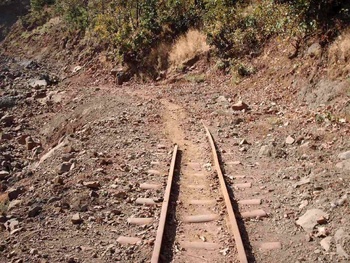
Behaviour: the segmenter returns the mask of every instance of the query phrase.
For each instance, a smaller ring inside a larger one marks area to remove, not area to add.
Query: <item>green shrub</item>
[[[31,9],[31,10],[35,12],[39,12],[43,10],[44,7],[47,6],[51,5],[55,3],[55,0],[32,0],[30,1]]]
[[[90,20],[89,13],[89,9],[93,9],[94,7],[90,7],[87,5],[85,0],[61,0],[63,1],[58,1],[56,4],[56,13],[59,14],[63,14],[64,19],[66,20],[69,26],[68,30],[83,30],[87,29],[91,21]]]
[[[86,31],[95,37],[104,46],[114,51],[117,61],[135,65],[139,68],[146,66],[149,57],[154,49],[162,43],[172,44],[173,40],[193,28],[206,32],[209,44],[216,47],[217,55],[225,61],[234,58],[258,55],[269,39],[275,36],[304,38],[312,34],[319,34],[325,43],[337,35],[339,28],[350,24],[350,1],[332,0],[262,0],[258,1],[244,0],[135,0],[131,1],[119,0],[70,0],[55,1],[51,0],[31,0],[32,14],[22,20],[26,28],[32,28],[46,22],[51,16],[51,4],[55,6],[56,14],[65,18],[68,31],[80,31],[82,37]]]

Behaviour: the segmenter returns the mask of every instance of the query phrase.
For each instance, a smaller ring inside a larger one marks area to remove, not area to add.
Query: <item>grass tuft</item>
[[[328,53],[329,62],[330,70],[331,77],[337,78],[338,77],[349,77],[350,75],[350,31],[344,33],[340,36],[338,38],[330,47]]]
[[[169,60],[172,65],[178,66],[187,61],[194,58],[194,57],[209,51],[210,48],[206,41],[206,36],[198,30],[189,30],[186,34],[178,38],[178,39],[173,46],[170,52],[169,56]]]

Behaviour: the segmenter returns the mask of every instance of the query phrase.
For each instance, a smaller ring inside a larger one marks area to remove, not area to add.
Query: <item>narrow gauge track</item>
[[[182,199],[187,203],[178,207],[170,207],[169,205],[173,188],[174,175],[178,158],[179,146],[175,145],[173,152],[166,186],[163,199],[158,223],[158,227],[154,243],[152,255],[150,261],[151,263],[166,262],[234,262],[247,263],[248,260],[241,234],[236,218],[240,217],[247,218],[263,217],[267,215],[265,211],[261,209],[245,212],[239,215],[235,215],[228,189],[220,165],[220,163],[213,138],[208,128],[204,124],[210,146],[214,165],[216,178],[210,178],[208,171],[212,170],[210,166],[203,170],[203,164],[193,162],[181,164],[182,176],[179,188],[185,188]],[[174,219],[169,217],[169,209],[184,210],[180,212],[176,211],[179,216],[176,230],[173,239],[175,245],[175,250],[185,250],[195,252],[191,254],[182,255],[179,253],[168,258],[161,255],[166,254],[169,247],[164,245],[167,225],[173,223]],[[140,243],[141,239],[137,237],[121,236],[116,241],[123,245],[134,245]],[[156,220],[153,218],[129,218],[128,223],[136,225],[145,225],[150,224]],[[140,205],[153,206],[155,203],[152,198],[139,198],[135,202]],[[259,205],[262,201],[258,199],[249,199],[236,202],[242,205]],[[229,249],[227,246],[227,240],[231,243],[230,245],[234,255],[229,258],[225,257]],[[144,189],[159,189],[159,186],[148,184],[143,184]],[[235,185],[240,188],[250,187],[249,183]],[[186,207],[198,207],[200,209],[187,209]],[[226,232],[230,233],[231,237],[225,236]],[[218,184],[212,183],[214,181],[220,182]],[[176,199],[176,204],[180,201]]]

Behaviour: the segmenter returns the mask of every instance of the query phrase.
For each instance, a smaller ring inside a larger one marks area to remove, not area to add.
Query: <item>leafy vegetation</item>
[[[53,0],[31,0],[30,2],[31,6],[31,10],[34,12],[39,12],[45,7],[53,4],[56,2]]]
[[[302,39],[313,34],[317,34],[325,45],[337,35],[342,26],[350,24],[350,1],[334,0],[219,0],[215,1],[205,0],[137,0],[132,1],[118,0],[64,0],[60,1],[48,0],[31,0],[32,15],[24,21],[28,28],[32,28],[45,22],[51,16],[61,15],[66,20],[68,32],[76,31],[88,33],[96,37],[101,44],[115,51],[115,59],[120,62],[142,66],[156,47],[163,43],[172,43],[174,39],[183,34],[192,28],[197,28],[206,33],[208,42],[212,46],[216,47],[217,54],[224,61],[231,58],[237,58],[248,55],[253,56],[259,53],[269,38],[274,36],[291,37]]]

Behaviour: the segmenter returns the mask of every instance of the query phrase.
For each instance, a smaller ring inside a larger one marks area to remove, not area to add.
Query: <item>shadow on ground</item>
[[[11,0],[13,1],[8,1],[1,3],[1,0],[0,3],[0,42],[3,41],[11,28],[17,21],[19,17],[25,15],[29,12],[30,4],[30,0]]]
[[[233,191],[231,187],[227,187],[228,192],[234,212],[240,232],[244,246],[247,257],[249,263],[255,263],[256,261],[248,234],[246,228],[244,221],[242,219],[239,209],[238,204],[235,198]],[[216,144],[215,145],[215,146],[218,156],[220,166],[223,174],[226,174],[223,163],[222,158]],[[228,185],[228,184],[225,177],[224,178],[226,186]]]
[[[177,154],[176,162],[175,167],[171,193],[166,222],[165,231],[163,238],[163,244],[161,249],[160,262],[163,263],[170,262],[174,259],[173,249],[178,226],[178,222],[176,218],[176,213],[177,203],[179,195],[179,182],[181,170],[182,151],[180,149]]]

